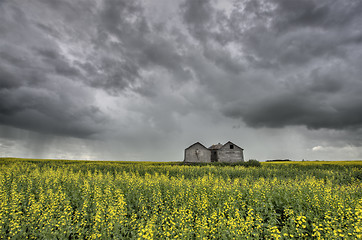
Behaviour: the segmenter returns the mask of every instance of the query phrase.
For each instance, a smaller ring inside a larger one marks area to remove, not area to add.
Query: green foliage
[[[224,162],[192,162],[187,163],[183,162],[177,163],[177,165],[181,165],[200,166],[217,166],[224,167],[231,166],[235,166],[254,167],[261,167],[261,163],[258,161],[254,159],[250,159],[249,161],[245,162],[239,161],[241,162],[230,162],[232,163]]]
[[[255,159],[250,159],[248,160],[250,161],[246,162],[246,166],[259,167],[261,167],[261,163]]]

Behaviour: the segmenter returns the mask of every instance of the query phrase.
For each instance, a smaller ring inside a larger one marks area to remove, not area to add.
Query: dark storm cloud
[[[221,75],[220,84],[205,72],[198,72],[199,76],[208,76],[206,81],[214,86],[209,86],[220,105],[220,111],[231,118],[240,118],[251,127],[282,127],[290,125],[303,125],[311,129],[360,129],[362,125],[362,115],[358,109],[362,109],[362,99],[359,94],[362,90],[361,75],[362,58],[361,31],[362,17],[360,13],[362,1],[316,1],[312,0],[302,1],[286,0],[264,1],[252,1],[236,2],[228,15],[224,11],[212,9],[212,1],[188,1],[184,6],[184,21],[187,25],[191,35],[197,39],[204,50],[204,56],[212,62],[214,58],[223,63],[230,62],[230,55],[224,54],[224,57],[216,58],[217,51],[209,51],[207,47],[211,42],[218,50],[236,54],[238,61],[233,61],[236,69],[241,68],[240,72],[225,69],[226,74]],[[230,85],[240,91],[222,91]],[[218,37],[220,28],[224,34],[221,42]]]
[[[117,0],[103,1],[39,0],[27,1],[0,1],[0,124],[42,133],[89,138],[98,134],[113,134],[136,139],[154,139],[159,143],[170,134],[188,128],[183,121],[191,125],[191,119],[203,119],[205,126],[222,118],[228,121],[242,121],[254,128],[281,128],[291,125],[305,126],[310,129],[335,129],[353,134],[361,132],[362,84],[362,29],[361,1],[273,0],[222,1],[218,0],[183,0],[171,4],[167,1],[137,1]],[[351,142],[356,143],[361,138],[351,137]]]
[[[154,24],[145,17],[143,6],[140,2],[119,0],[105,1],[47,1],[39,0],[30,2],[18,1],[4,1],[0,7],[0,78],[0,122],[3,124],[44,133],[82,137],[86,137],[105,130],[105,123],[110,119],[97,105],[101,104],[94,97],[94,90],[101,89],[114,96],[118,96],[127,91],[134,91],[141,95],[149,92],[147,79],[142,76],[144,72],[166,71],[176,82],[189,80],[192,76],[187,68],[182,55],[183,41],[181,34],[173,34],[165,31],[161,24]],[[176,33],[177,29],[171,30]]]
[[[2,33],[0,41],[0,124],[7,125],[43,133],[81,137],[87,137],[100,131],[106,118],[97,107],[92,104],[93,97],[76,82],[83,77],[80,72],[61,51],[60,47],[56,42],[57,38],[49,38],[48,34],[34,24],[37,18],[31,15],[33,8],[25,9],[26,5],[20,1],[8,1],[0,5],[0,28]],[[59,31],[54,27],[54,32]]]
[[[0,123],[34,131],[59,135],[68,135],[78,137],[87,137],[92,134],[97,133],[105,118],[96,106],[88,105],[87,100],[91,98],[86,92],[76,88],[72,83],[64,82],[55,86],[39,87],[22,86],[17,88],[9,89],[4,88],[0,89]]]
[[[286,95],[279,95],[273,98],[267,99],[255,104],[251,107],[245,109],[242,113],[231,110],[224,112],[230,116],[238,116],[243,115],[243,120],[249,125],[255,127],[260,127],[264,126],[271,127],[282,127],[288,125],[305,125],[309,128],[314,129],[326,128],[335,129],[362,128],[362,116],[358,111],[362,103],[361,99],[352,99],[356,101],[351,104],[352,98],[345,102],[342,100],[333,105],[322,101],[320,103],[314,99],[308,99],[308,95],[303,97],[288,94]]]
[[[136,1],[124,1],[114,0],[112,1],[105,1],[98,14],[99,21],[96,27],[97,33],[93,41],[95,48],[100,56],[99,63],[100,67],[99,70],[104,73],[103,77],[92,80],[92,85],[99,87],[103,87],[112,91],[119,89],[122,90],[135,83],[137,80],[142,81],[140,74],[141,71],[147,71],[159,68],[166,70],[175,75],[177,79],[182,79],[186,80],[190,77],[184,66],[182,55],[177,50],[177,41],[173,42],[174,39],[169,39],[166,33],[158,26],[149,21],[144,15],[144,10],[141,4]]]
[[[292,27],[298,26],[305,27],[303,26],[320,27],[342,27],[348,24],[355,22],[356,18],[360,18],[360,12],[362,8],[359,0],[350,0],[341,2],[332,0],[318,1],[311,0],[299,1],[294,0],[290,1],[286,0],[274,0],[277,4],[276,12],[279,16],[276,20],[276,25],[281,30],[283,29],[288,30]]]
[[[257,24],[244,32],[244,36],[243,40],[247,50],[251,54],[262,62],[267,62],[277,67],[291,64],[302,65],[323,57],[327,61],[334,57],[348,59],[348,53],[346,47],[356,44],[360,44],[361,31],[358,28],[362,21],[359,11],[355,10],[361,8],[361,3],[356,1],[345,1],[341,2],[331,1],[275,1],[275,5],[264,18],[266,22]],[[269,21],[269,26],[264,23]]]
[[[184,18],[189,30],[194,37],[202,41],[204,41],[209,37],[211,33],[209,28],[213,23],[213,15],[215,11],[210,1],[206,0],[197,0],[195,1],[186,1],[182,7],[184,8]]]

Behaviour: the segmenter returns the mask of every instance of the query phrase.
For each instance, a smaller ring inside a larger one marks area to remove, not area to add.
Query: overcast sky
[[[127,0],[0,0],[0,156],[79,159],[172,161],[183,160],[183,150],[198,140],[206,146],[231,141],[245,149],[245,158],[262,160],[275,158],[340,160],[345,159],[362,159],[362,1],[358,0],[183,0],[145,0],[141,1]]]

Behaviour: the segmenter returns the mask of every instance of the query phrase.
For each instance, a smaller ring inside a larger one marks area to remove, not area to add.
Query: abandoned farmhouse
[[[244,162],[243,149],[242,148],[229,141],[228,143],[222,144],[218,143],[207,148],[201,143],[197,142],[185,149],[184,162],[240,162]]]

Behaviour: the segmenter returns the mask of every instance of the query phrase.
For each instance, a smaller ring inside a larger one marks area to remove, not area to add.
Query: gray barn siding
[[[230,142],[227,142],[223,147],[219,149],[217,153],[218,155],[218,162],[244,162],[243,149]],[[233,145],[233,149],[230,149],[230,145]]]
[[[185,149],[185,157],[184,161],[187,162],[211,162],[211,151],[201,144],[200,143],[196,143],[192,145],[189,148]]]

